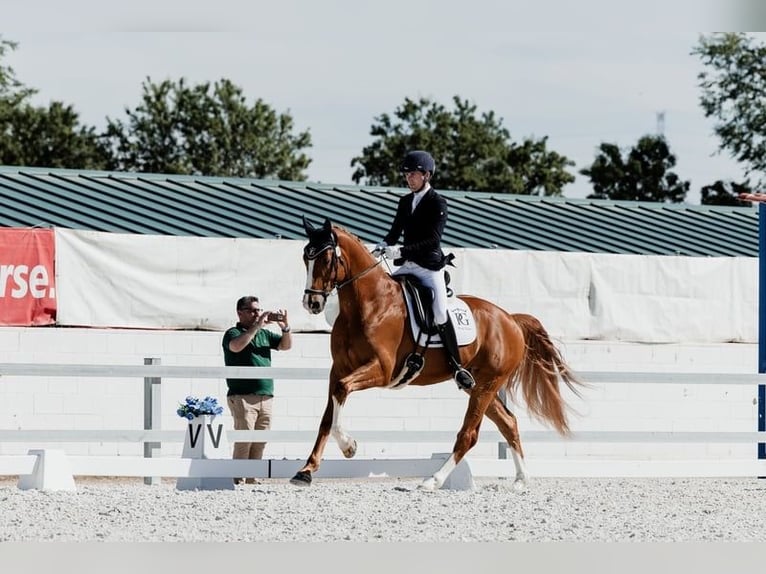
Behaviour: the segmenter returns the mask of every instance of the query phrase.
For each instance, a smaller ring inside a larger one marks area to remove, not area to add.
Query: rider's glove
[[[396,245],[392,246],[386,246],[384,249],[384,254],[387,258],[392,259],[399,259],[401,252],[401,247]]]
[[[376,245],[375,246],[372,252],[375,255],[382,255],[387,245],[385,241],[381,241]]]

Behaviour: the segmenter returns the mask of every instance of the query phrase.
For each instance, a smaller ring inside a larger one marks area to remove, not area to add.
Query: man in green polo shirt
[[[274,312],[263,311],[260,307],[259,300],[256,296],[244,296],[237,301],[236,308],[239,322],[224,333],[222,344],[224,353],[225,366],[271,366],[271,350],[287,350],[291,348],[292,340],[286,310]],[[270,430],[273,405],[274,385],[273,379],[252,378],[254,379],[227,379],[227,402],[233,418],[234,430]],[[265,448],[265,442],[234,442],[233,459],[261,459]],[[265,328],[265,325],[276,323],[281,328],[281,333]],[[249,477],[245,482],[251,484],[256,481]],[[234,483],[242,484],[242,479],[237,478]]]

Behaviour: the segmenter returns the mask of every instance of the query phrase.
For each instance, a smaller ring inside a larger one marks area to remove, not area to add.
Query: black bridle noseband
[[[325,300],[334,291],[336,291],[360,278],[380,264],[382,260],[378,260],[370,266],[348,279],[341,282],[337,281],[338,267],[341,263],[346,266],[339,253],[337,242],[335,235],[331,234],[329,238],[323,241],[318,245],[314,246],[310,243],[304,249],[304,255],[308,261],[313,261],[330,248],[332,251],[332,261],[331,263],[332,275],[331,281],[333,285],[329,291],[317,289],[312,289],[308,288],[304,290],[304,294],[313,295],[322,295]]]

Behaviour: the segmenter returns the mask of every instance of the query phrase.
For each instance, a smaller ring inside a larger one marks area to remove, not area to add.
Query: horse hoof
[[[435,477],[430,477],[424,480],[418,487],[419,490],[427,491],[432,492],[430,491],[435,491],[437,487],[437,483]]]
[[[310,486],[312,481],[312,477],[310,471],[298,471],[290,481],[291,484],[298,486]]]
[[[526,491],[528,486],[527,483],[526,479],[516,479],[513,484],[512,486],[512,490],[516,492],[521,492]]]
[[[352,444],[345,450],[344,449],[343,453],[346,458],[351,458],[355,456],[357,449],[357,442],[354,440]]]

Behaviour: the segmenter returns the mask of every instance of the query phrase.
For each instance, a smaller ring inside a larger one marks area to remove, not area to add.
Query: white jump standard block
[[[447,490],[474,490],[475,486],[471,469],[465,456],[448,476],[441,488]],[[444,461],[452,455],[452,453],[432,453],[432,459]]]
[[[76,491],[76,487],[69,462],[64,451],[57,449],[34,449],[28,451],[28,455],[35,455],[37,459],[31,474],[20,476],[17,487],[22,490],[36,489],[46,491]]]

